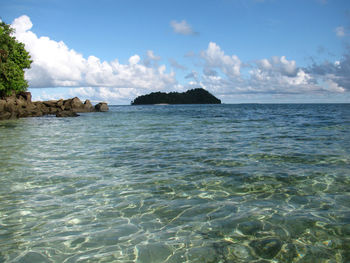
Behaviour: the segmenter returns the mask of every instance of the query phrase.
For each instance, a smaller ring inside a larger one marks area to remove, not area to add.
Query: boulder
[[[72,109],[71,104],[71,100],[73,99],[67,99],[69,100],[64,100],[63,103],[64,110],[71,110]]]
[[[5,105],[6,105],[6,101],[4,100],[0,100],[0,112],[4,111]]]
[[[36,110],[31,111],[31,115],[29,116],[36,117],[40,117],[44,115],[44,114],[40,109],[36,109]]]
[[[60,108],[62,107],[64,102],[63,99],[61,99],[57,101],[57,107],[61,107]]]
[[[19,113],[15,111],[9,113],[11,114],[9,118],[10,119],[15,119],[19,118]]]
[[[31,102],[31,92],[22,92],[17,94],[13,93],[9,96],[0,99],[0,120],[19,118],[26,117],[36,117],[50,114],[55,115],[58,117],[74,117],[79,116],[76,112],[88,112],[99,111],[103,112],[108,111],[108,104],[103,102],[98,104],[94,107],[88,99],[83,103],[79,98],[75,97],[74,98],[65,100],[61,99],[59,100],[41,101]]]
[[[99,102],[96,106],[95,104],[95,110],[101,112],[107,112],[109,109],[107,103],[103,102],[100,103]]]
[[[23,92],[22,95],[26,100],[27,102],[31,102],[32,97],[30,92]]]
[[[44,102],[38,101],[36,102],[34,102],[35,107],[36,105],[37,110],[38,110],[44,114],[45,116],[45,114],[49,114],[50,112],[49,107],[46,106]]]
[[[56,107],[51,107],[47,110],[49,110],[49,114],[52,114],[53,115],[61,111],[61,109]]]
[[[30,112],[32,112],[37,111],[37,107],[32,103],[28,103],[26,106],[26,110]]]
[[[11,113],[12,111],[13,113],[16,109],[16,105],[15,98],[10,97],[12,98],[7,98],[6,101],[6,103],[4,107],[4,110]]]
[[[17,110],[18,116],[18,118],[22,118],[31,116],[31,112],[30,112],[24,108],[20,108]]]
[[[11,115],[11,113],[6,111],[1,111],[0,114],[0,120],[5,120],[10,119]]]
[[[27,102],[28,103],[32,102],[31,101],[31,93],[29,92],[22,92],[18,94],[17,93],[17,98],[21,99]]]
[[[78,109],[83,108],[83,104],[79,98],[75,97],[71,100],[71,103],[72,109]]]
[[[45,106],[50,107],[57,107],[57,100],[51,100],[49,101],[44,101],[42,102]]]
[[[84,111],[89,112],[95,111],[94,110],[94,108],[90,101],[91,100],[87,100],[84,102],[83,109],[84,107]]]
[[[28,104],[28,103],[21,95],[20,97],[15,99],[15,106],[16,104],[18,108],[25,108]]]
[[[56,113],[56,117],[75,117],[79,116],[76,112],[72,111],[60,111]]]

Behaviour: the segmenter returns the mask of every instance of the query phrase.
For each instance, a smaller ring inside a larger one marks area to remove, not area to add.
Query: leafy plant
[[[7,96],[13,93],[18,93],[26,90],[28,86],[28,82],[24,79],[24,70],[30,67],[32,61],[29,54],[25,49],[24,44],[17,41],[13,35],[14,29],[4,22],[1,21],[0,24],[0,96]]]

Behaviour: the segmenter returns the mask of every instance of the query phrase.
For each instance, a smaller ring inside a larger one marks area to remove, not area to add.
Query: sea
[[[58,118],[51,116],[4,121],[0,122],[0,262],[23,262],[27,263],[54,262],[135,262],[139,263],[202,262],[254,262],[258,263],[277,262],[350,262],[350,104],[223,104],[219,105],[164,105],[142,106],[110,106],[109,112],[84,113],[75,118]]]

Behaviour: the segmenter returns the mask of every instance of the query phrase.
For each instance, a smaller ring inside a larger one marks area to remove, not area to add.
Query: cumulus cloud
[[[146,90],[159,90],[170,89],[176,84],[175,73],[173,72],[167,73],[165,65],[157,66],[148,66],[140,63],[141,59],[139,55],[136,54],[130,57],[127,64],[122,64],[116,59],[110,62],[102,61],[93,55],[86,58],[81,54],[70,48],[62,41],[57,42],[47,37],[39,37],[31,31],[32,23],[28,16],[21,16],[12,22],[12,27],[15,28],[15,37],[20,41],[24,43],[26,48],[30,53],[33,60],[32,67],[25,73],[31,88],[52,87],[82,87],[119,88]],[[160,57],[155,55],[154,52],[149,50],[146,54],[150,60],[157,61],[161,59]]]
[[[248,81],[250,89],[249,88],[250,92],[263,93],[286,94],[305,93],[319,91],[323,90],[318,86],[316,85],[314,80],[312,76],[303,70],[299,68],[295,70],[295,74],[291,74],[288,72],[281,71],[281,70],[277,65],[275,68],[273,64],[272,68],[267,69],[265,68],[258,67],[251,69],[250,74],[250,78]]]
[[[216,42],[210,42],[207,48],[197,53],[192,52],[185,55],[192,61],[196,70],[189,68],[189,74],[185,75],[183,85],[178,84],[174,72],[167,70],[165,65],[158,65],[162,58],[152,50],[148,50],[143,58],[136,54],[130,57],[126,63],[120,63],[118,59],[111,61],[101,61],[98,57],[92,56],[87,57],[68,47],[63,41],[55,41],[47,37],[39,37],[31,31],[32,23],[28,16],[22,16],[14,20],[12,25],[15,29],[15,35],[18,40],[24,43],[33,60],[32,67],[25,72],[31,88],[58,87],[71,87],[69,95],[98,101],[102,100],[120,104],[128,104],[134,97],[153,91],[182,91],[189,88],[204,88],[224,99],[235,95],[244,96],[244,94],[259,94],[263,96],[271,94],[290,94],[341,93],[350,91],[350,47],[342,59],[333,62],[327,61],[305,68],[298,66],[297,62],[284,56],[275,56],[268,58],[264,58],[245,64],[236,54],[227,54]],[[174,21],[174,31],[181,34],[193,34],[192,28],[190,28],[185,20],[179,22]],[[180,64],[174,59],[168,59],[172,68],[178,70],[187,70],[187,67]],[[42,94],[43,98],[48,97],[52,98],[51,94]]]
[[[315,63],[311,66],[305,69],[307,72],[322,80],[327,86],[329,91],[336,92],[341,92],[350,91],[350,49],[349,47],[341,60],[332,62],[328,61],[324,61],[323,63],[317,64]]]
[[[155,53],[151,50],[148,50],[147,53],[147,57],[152,60],[158,61],[161,60],[161,57],[154,54]]]
[[[226,55],[216,43],[212,42],[210,42],[207,49],[206,50],[201,52],[201,57],[204,59],[205,63],[205,67],[208,69],[214,68],[218,68],[226,75],[231,78],[232,77],[239,77],[240,75],[240,70],[242,63],[239,58],[235,55],[230,56]]]
[[[125,88],[121,89],[117,88],[95,87],[84,87],[78,88],[70,89],[69,94],[71,98],[76,96],[83,99],[89,99],[94,103],[102,101],[109,101],[115,104],[129,104],[131,99],[136,97],[142,94],[139,89],[131,88]]]
[[[185,79],[191,79],[198,80],[198,73],[197,72],[193,70],[193,71],[185,76]]]
[[[183,20],[179,22],[175,20],[172,20],[170,23],[171,27],[172,27],[174,32],[178,34],[185,35],[194,35],[198,34],[198,33],[194,31],[190,25],[188,24],[186,20]]]
[[[144,59],[143,64],[148,67],[152,67],[154,66],[158,67],[158,61],[162,60],[161,59],[161,57],[157,55],[154,54],[154,51],[150,50],[147,50],[146,55],[146,57]]]
[[[240,94],[296,94],[319,93],[329,92],[338,93],[344,92],[344,89],[340,82],[340,75],[349,76],[350,71],[344,70],[340,73],[340,68],[343,67],[343,62],[337,62],[338,72],[331,77],[328,72],[332,72],[330,68],[319,67],[312,72],[297,66],[296,61],[292,60],[288,60],[285,56],[275,56],[258,60],[249,65],[242,63],[238,56],[234,55],[227,55],[215,42],[210,42],[207,49],[201,52],[200,55],[204,65],[203,76],[196,76],[196,81],[192,81],[189,86],[203,87],[217,94],[225,95]],[[319,82],[319,78],[314,74],[316,70],[329,74],[323,78],[322,85]],[[248,70],[247,74],[242,74],[240,70],[244,67]]]
[[[274,56],[270,59],[266,59],[258,60],[256,63],[261,70],[280,73],[280,74],[290,76],[294,76],[298,73],[297,72],[296,62],[293,60],[288,61],[285,56],[277,57],[279,56]]]
[[[217,71],[214,70],[209,68],[204,68],[203,70],[203,74],[207,76],[216,76],[218,75]]]
[[[336,36],[340,37],[344,37],[346,35],[345,30],[346,29],[342,26],[340,26],[336,28],[335,29]]]

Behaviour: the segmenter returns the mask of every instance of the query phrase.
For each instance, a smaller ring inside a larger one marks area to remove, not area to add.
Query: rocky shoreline
[[[30,117],[38,117],[46,115],[56,115],[56,117],[73,117],[80,116],[76,113],[93,112],[105,112],[109,110],[107,103],[102,102],[97,104],[94,107],[88,99],[83,103],[80,99],[76,97],[69,99],[64,100],[36,101],[32,102],[32,97],[30,92],[23,92],[18,94],[14,94],[8,97],[0,98],[0,120],[4,120],[21,118]]]

